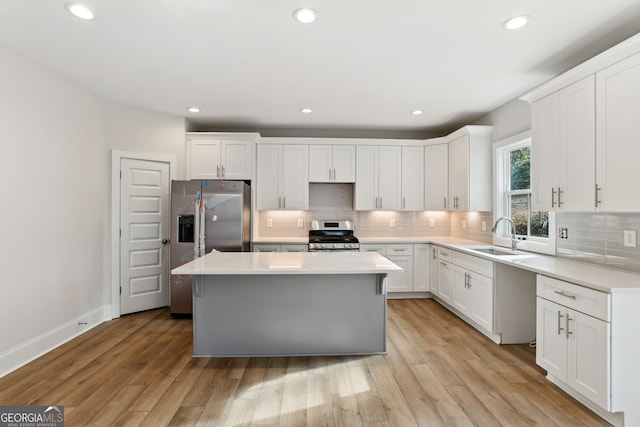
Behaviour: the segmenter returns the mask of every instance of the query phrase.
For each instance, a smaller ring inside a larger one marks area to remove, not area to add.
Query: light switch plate
[[[486,221],[483,221],[481,225],[481,228],[483,232],[486,232],[487,230],[487,225]]]
[[[298,219],[297,222],[297,227],[299,228],[303,228],[304,226],[304,220],[302,219]]]
[[[429,220],[429,226],[430,228],[434,228],[435,226],[435,219],[431,218]]]
[[[466,220],[463,220],[462,219],[461,224],[462,229],[466,229]]]
[[[624,230],[624,246],[627,247],[637,247],[636,239],[637,235],[637,231],[635,230]]]
[[[271,217],[270,219],[269,217],[266,221],[266,226],[267,228],[271,228],[273,224]]]
[[[394,228],[396,226],[395,221],[395,219],[391,218],[389,220],[389,227]]]

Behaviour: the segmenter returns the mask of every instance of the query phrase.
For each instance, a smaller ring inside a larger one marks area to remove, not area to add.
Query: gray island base
[[[356,253],[335,254],[319,253],[213,253],[173,270],[172,274],[190,274],[194,276],[193,301],[194,357],[298,356],[382,354],[386,352],[386,286],[387,274],[402,270],[377,253]]]

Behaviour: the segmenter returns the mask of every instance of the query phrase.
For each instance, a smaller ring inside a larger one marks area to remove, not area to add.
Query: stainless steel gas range
[[[340,220],[316,220],[311,221],[309,233],[309,251],[359,251],[360,246],[357,238],[353,233],[353,225],[352,221]]]

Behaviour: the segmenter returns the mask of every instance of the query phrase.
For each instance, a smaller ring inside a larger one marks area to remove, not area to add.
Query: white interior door
[[[121,158],[120,225],[120,313],[125,314],[169,305],[169,249],[168,240],[170,236],[169,227],[169,212],[170,164],[166,162]]]

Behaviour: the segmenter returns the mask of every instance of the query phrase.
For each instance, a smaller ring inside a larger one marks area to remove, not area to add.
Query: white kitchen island
[[[388,273],[399,272],[403,270],[376,252],[312,252],[290,253],[242,252],[214,252],[172,270],[172,274],[186,274],[194,277],[193,298],[194,357],[274,356],[370,354],[386,353],[386,279]]]

